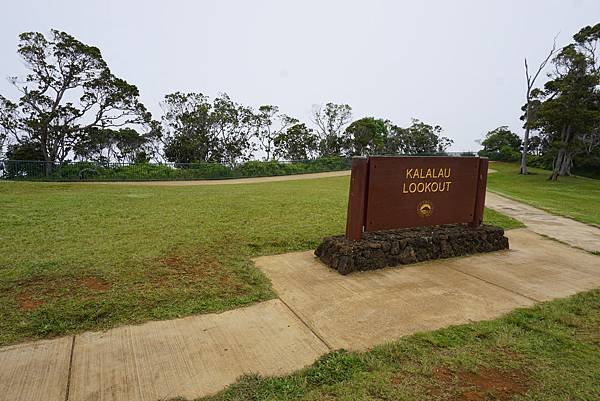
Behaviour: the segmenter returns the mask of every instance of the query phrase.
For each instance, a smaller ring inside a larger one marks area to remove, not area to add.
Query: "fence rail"
[[[309,160],[289,161],[249,161],[232,167],[217,163],[130,163],[116,162],[104,163],[89,161],[83,161],[77,162],[69,161],[61,163],[53,162],[22,160],[0,160],[0,180],[43,181],[136,181],[165,180],[163,181],[222,179],[275,176],[346,170],[351,168],[351,158],[347,157],[332,156]],[[474,152],[445,152],[446,156],[474,156]]]
[[[254,177],[287,175],[345,170],[350,168],[351,158],[332,157],[312,160],[298,161],[273,161],[269,162],[251,161],[232,167],[216,163],[107,163],[85,162],[66,162],[62,163],[39,161],[13,160],[0,160],[0,179],[7,180],[36,181],[137,181],[160,180],[191,180],[224,179]]]

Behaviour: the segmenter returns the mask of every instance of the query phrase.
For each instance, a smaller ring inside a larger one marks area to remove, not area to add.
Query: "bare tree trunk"
[[[529,89],[528,91],[527,98],[526,115],[525,130],[523,142],[522,146],[523,146],[522,154],[521,155],[520,174],[524,175],[528,174],[527,163],[527,154],[528,146],[530,131],[529,124],[531,116],[530,98]]]
[[[553,46],[545,59],[540,64],[534,75],[530,75],[527,59],[525,57],[525,69],[527,84],[526,98],[527,102],[526,107],[526,114],[525,129],[520,167],[520,174],[528,174],[527,165],[527,155],[530,130],[530,125],[532,116],[531,109],[531,91],[535,85],[535,81],[550,59],[556,52],[556,44],[557,34],[554,38]]]

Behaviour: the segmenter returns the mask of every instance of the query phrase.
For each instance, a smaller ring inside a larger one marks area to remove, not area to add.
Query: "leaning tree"
[[[98,48],[84,44],[67,33],[52,29],[49,38],[38,32],[21,33],[18,52],[29,72],[25,77],[10,77],[10,81],[20,93],[19,101],[12,101],[0,95],[0,124],[3,132],[10,135],[10,140],[19,143],[39,143],[47,168],[46,172],[50,174],[52,162],[63,162],[79,142],[85,140],[87,134],[97,129],[111,129],[150,122],[150,115],[140,101],[138,88],[115,76],[109,69]]]

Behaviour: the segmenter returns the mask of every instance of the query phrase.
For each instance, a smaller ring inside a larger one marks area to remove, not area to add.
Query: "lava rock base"
[[[429,260],[508,249],[509,243],[502,228],[485,224],[476,229],[464,224],[450,224],[452,225],[433,226],[363,233],[363,239],[356,241],[351,241],[342,236],[334,236],[325,238],[315,251],[315,255],[327,265],[344,275],[356,271],[372,270],[387,267],[414,263]]]

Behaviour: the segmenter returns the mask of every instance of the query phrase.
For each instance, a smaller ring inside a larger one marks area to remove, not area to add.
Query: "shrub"
[[[544,156],[532,155],[528,155],[527,158],[527,164],[529,167],[533,167],[537,168],[546,169],[548,170],[552,168],[552,160],[550,157]]]
[[[307,169],[311,172],[336,171],[349,169],[351,166],[351,159],[337,156],[330,156],[304,162],[307,166]]]
[[[279,175],[298,174],[306,172],[305,166],[301,163],[283,163],[276,161],[263,162],[254,160],[251,160],[237,167],[235,171],[242,177],[265,177]]]
[[[478,152],[478,156],[486,157],[494,161],[503,161],[507,162],[514,161],[518,161],[520,158],[520,152],[515,150],[509,146],[507,145],[501,147],[499,151],[490,151],[482,150]]]
[[[4,161],[0,166],[0,177],[11,179],[34,179],[60,181],[124,181],[147,180],[179,180],[216,179],[240,177],[253,177],[287,175],[341,170],[350,168],[350,159],[339,157],[329,157],[320,159],[299,162],[259,161],[248,161],[233,168],[217,163],[154,164],[143,162],[128,164],[103,164],[92,162],[66,162],[60,166],[56,165],[49,178],[45,174],[43,162],[35,161],[28,162]]]

